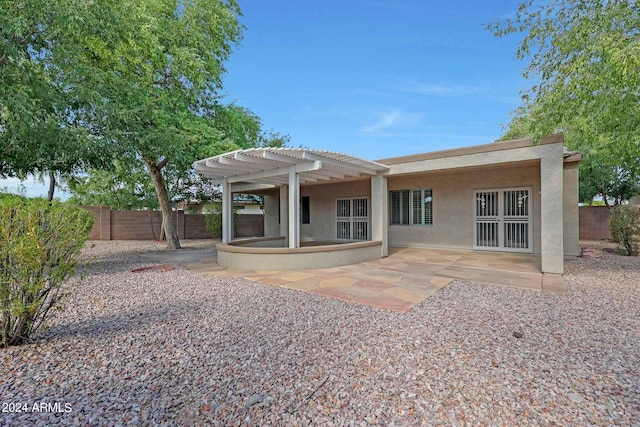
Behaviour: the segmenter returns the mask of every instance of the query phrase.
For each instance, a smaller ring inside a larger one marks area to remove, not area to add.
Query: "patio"
[[[256,270],[234,269],[219,266],[216,260],[216,252],[213,248],[173,252],[157,252],[145,254],[150,258],[164,262],[184,264],[188,270],[218,276],[240,277],[263,283],[312,293],[324,296],[390,310],[406,312],[455,279],[541,291],[565,293],[567,289],[562,276],[541,274],[540,269],[540,255],[440,249],[391,247],[387,258],[344,266],[318,269],[292,270]]]

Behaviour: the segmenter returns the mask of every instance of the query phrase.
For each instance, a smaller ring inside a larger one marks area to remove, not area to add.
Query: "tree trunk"
[[[161,172],[161,168],[154,162],[147,159],[143,159],[152,178],[161,210],[163,227],[167,240],[167,245],[168,249],[179,249],[181,248],[177,232],[174,223],[164,179]]]
[[[601,189],[601,191],[605,205],[607,208],[611,208],[611,206],[609,204],[608,198],[607,196],[607,192],[604,186]]]
[[[49,186],[47,198],[47,199],[50,203],[53,199],[55,188],[56,180],[54,171],[50,170],[49,173],[49,177],[50,181],[49,182]]]

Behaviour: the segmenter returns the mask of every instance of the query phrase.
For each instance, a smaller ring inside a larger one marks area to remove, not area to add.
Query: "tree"
[[[122,152],[144,164],[152,180],[163,216],[164,229],[169,249],[178,249],[180,245],[171,214],[171,207],[164,172],[170,165],[179,171],[187,170],[197,155],[215,153],[220,147],[220,135],[211,119],[215,114],[217,91],[221,88],[224,63],[241,37],[242,27],[238,20],[242,12],[234,0],[187,1],[177,0],[108,0],[100,2],[86,2],[77,0],[75,5],[83,19],[70,25],[61,42],[64,48],[56,60],[64,75],[66,87],[86,106],[76,112],[81,121],[101,129],[104,140],[118,147]]]
[[[65,187],[72,195],[70,201],[77,204],[92,205],[108,205],[113,209],[125,209],[158,208],[157,198],[150,196],[153,192],[153,185],[143,163],[134,159],[116,159],[112,168],[107,171],[98,169],[90,169],[87,174],[64,176]],[[263,132],[260,118],[248,109],[232,104],[227,105],[217,104],[214,109],[215,113],[209,119],[217,133],[213,135],[217,141],[215,145],[205,145],[193,154],[192,160],[210,156],[242,148],[262,146],[283,146],[289,142],[289,136],[273,132]],[[220,200],[220,189],[208,179],[194,172],[190,165],[178,165],[171,163],[162,170],[169,198],[174,203],[196,201],[203,202]]]
[[[90,165],[101,166],[108,153],[97,139],[91,139],[86,127],[79,124],[71,109],[72,100],[59,74],[59,69],[51,62],[59,46],[58,35],[64,23],[73,18],[66,13],[70,10],[69,0],[60,0],[45,2],[27,0],[19,2],[0,0],[0,101],[0,177],[13,176],[23,177],[28,174],[48,175],[50,182],[48,199],[52,200],[57,175],[78,171]]]
[[[553,0],[541,5],[531,0],[519,5],[515,18],[489,24],[488,28],[499,38],[513,33],[524,33],[516,53],[518,58],[530,61],[522,74],[537,81],[522,93],[523,106],[516,110],[506,137],[525,132],[537,139],[550,133],[562,131],[570,148],[582,150],[585,154],[585,161],[581,173],[589,181],[598,182],[597,188],[612,175],[614,180],[623,179],[631,184],[640,182],[640,72],[640,32],[640,2],[627,0]]]
[[[634,172],[634,165],[628,165],[614,153],[605,150],[600,146],[594,146],[588,143],[589,139],[583,136],[582,129],[588,129],[588,125],[580,126],[573,126],[565,125],[562,129],[564,133],[565,143],[571,148],[582,151],[584,155],[580,165],[579,202],[591,205],[595,197],[600,196],[608,207],[620,204],[628,200],[634,195],[640,193],[640,175]],[[516,111],[501,140],[508,140],[529,137],[536,134],[536,124],[534,120],[535,114],[527,114],[522,107]],[[579,124],[580,120],[575,119],[574,123]]]
[[[64,180],[67,189],[72,195],[67,202],[78,205],[106,205],[115,210],[146,209],[154,209],[158,207],[157,197],[151,180],[143,165],[138,162],[126,162],[115,160],[112,170],[90,169],[86,174],[66,176]]]

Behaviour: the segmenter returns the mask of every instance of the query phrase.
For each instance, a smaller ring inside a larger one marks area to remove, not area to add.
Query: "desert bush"
[[[217,237],[222,237],[222,205],[216,205],[211,208],[204,214],[205,224],[206,229],[210,232]],[[235,231],[238,225],[237,212],[234,206],[233,215],[233,225]]]
[[[28,199],[16,196],[2,195],[0,199],[0,345],[4,346],[17,345],[29,340],[30,336],[42,326],[51,309],[56,306],[61,296],[60,288],[64,280],[74,273],[77,262],[74,257],[80,250],[87,239],[93,223],[93,216],[85,210],[61,203],[50,203],[43,199]]]
[[[640,208],[630,205],[621,205],[612,209],[609,224],[609,226],[613,240],[624,253],[631,256],[637,256],[639,253],[640,229]]]

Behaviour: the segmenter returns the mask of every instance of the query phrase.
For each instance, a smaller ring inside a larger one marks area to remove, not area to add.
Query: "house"
[[[264,214],[260,201],[254,198],[246,197],[240,193],[233,196],[233,209],[237,214],[254,215],[260,215]],[[181,203],[177,208],[183,210],[189,214],[202,214],[214,212],[220,212],[222,208],[222,201],[200,202],[202,201],[190,201]]]
[[[562,274],[564,256],[578,256],[578,163],[583,155],[565,150],[563,135],[552,135],[536,143],[530,138],[371,161],[333,152],[290,148],[255,148],[236,151],[197,161],[193,165],[197,172],[212,178],[223,187],[223,244],[218,246],[218,262],[222,265],[244,268],[309,268],[348,264],[387,256],[389,246],[429,247],[538,254],[541,260],[541,271],[546,274]],[[264,197],[265,238],[249,241],[233,240],[231,222],[231,196],[234,192],[259,194]]]

